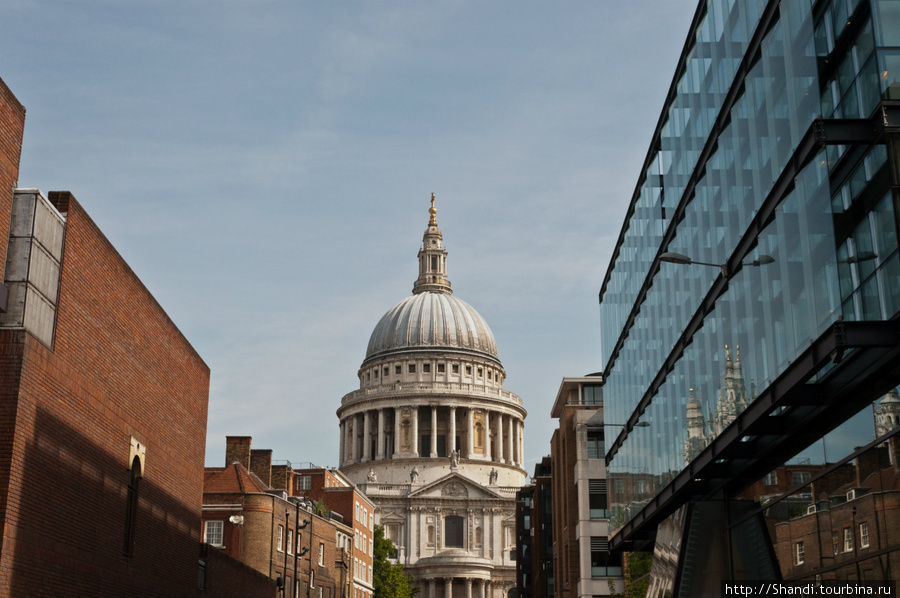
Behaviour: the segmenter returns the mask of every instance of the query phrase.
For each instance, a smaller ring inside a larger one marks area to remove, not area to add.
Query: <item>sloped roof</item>
[[[224,494],[231,493],[243,494],[250,493],[265,493],[269,488],[256,475],[251,473],[240,463],[236,462],[224,468],[205,468],[204,493]]]

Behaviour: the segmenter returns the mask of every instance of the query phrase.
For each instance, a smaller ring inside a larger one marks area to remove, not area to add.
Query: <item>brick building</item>
[[[552,538],[552,459],[546,455],[540,463],[536,464],[531,482],[517,493],[516,510],[517,549],[519,553],[516,561],[517,571],[517,588],[519,598],[552,598],[554,594],[554,584]]]
[[[273,464],[271,449],[251,449],[252,438],[244,436],[229,436],[226,440],[226,467],[207,468],[204,488],[202,529],[204,540],[272,579],[284,579],[288,588],[293,587],[295,595],[319,598],[370,598],[373,594],[373,568],[374,508],[371,502],[338,471],[310,465],[295,469],[289,464]],[[310,582],[310,562],[313,570]]]
[[[561,598],[578,598],[607,595],[623,591],[622,554],[610,554],[608,549],[609,517],[605,456],[602,381],[600,374],[581,377],[567,377],[563,379],[550,415],[559,420],[558,429],[554,431],[551,440],[552,532],[554,585],[555,595]]]
[[[201,584],[223,596],[272,596],[273,584],[221,558],[207,559],[200,544],[199,523],[210,370],[70,192],[51,192],[47,197],[35,189],[18,189],[17,182],[25,109],[0,80],[0,264],[5,264],[0,319],[0,596],[199,596]]]

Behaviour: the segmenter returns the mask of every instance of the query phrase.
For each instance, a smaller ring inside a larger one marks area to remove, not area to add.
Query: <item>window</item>
[[[426,373],[430,373],[431,371],[431,364],[423,364],[423,372]]]
[[[602,387],[599,385],[583,385],[583,397],[584,405],[601,406],[603,405]]]
[[[431,270],[436,272],[437,268],[437,256],[431,256]]]
[[[374,539],[370,537],[369,540],[369,550],[368,554],[371,556],[374,556]]]
[[[604,440],[604,433],[602,429],[597,429],[587,431],[587,445],[588,459],[602,459],[605,457]]]
[[[836,556],[839,552],[839,537],[838,532],[833,532],[832,536],[833,548],[833,552]]]
[[[444,373],[445,371],[445,364],[441,363],[443,364],[438,364],[437,369],[438,373]]]
[[[288,529],[287,534],[287,550],[288,554],[293,554],[294,540],[294,534],[292,529]]]
[[[376,367],[373,371],[373,375],[376,380],[378,377],[378,370]]]
[[[284,548],[283,546],[284,538],[284,525],[278,525],[277,532],[277,538],[276,543],[277,541],[276,547],[278,552],[283,552]]]
[[[412,374],[415,373],[416,373],[416,364],[409,364],[408,367],[408,373]]]
[[[792,486],[798,486],[804,484],[811,478],[811,474],[808,472],[798,471],[792,473]]]
[[[400,365],[396,365],[395,368],[395,374],[399,375],[400,374],[402,373],[402,366]]]
[[[457,374],[459,373],[459,365],[457,364],[453,364],[452,367],[452,373]]]
[[[868,523],[866,522],[860,524],[860,544],[861,548],[866,548],[870,546],[869,534],[868,529]]]
[[[609,577],[622,575],[622,565],[621,554],[609,554],[609,548],[608,537],[605,536],[591,537],[591,577]]]
[[[142,463],[139,456],[134,456],[131,463],[127,488],[126,504],[125,534],[124,539],[123,554],[128,557],[133,556],[134,550],[134,539],[136,519],[138,510],[138,501],[139,483],[142,476]]]
[[[318,561],[318,565],[320,566],[324,566],[324,543],[319,542]]]
[[[206,521],[204,528],[204,542],[216,546],[223,546],[223,533],[224,521]]]
[[[766,475],[763,480],[763,486],[777,486],[777,478],[776,471],[773,470]]]
[[[607,480],[589,480],[589,506],[591,519],[604,519],[609,517],[608,509]]]
[[[299,486],[300,490],[311,490],[311,476],[305,475],[306,476],[301,476],[299,482]]]
[[[389,375],[389,369],[386,365],[383,369],[383,376],[385,376],[385,377]]]
[[[472,373],[472,367],[468,365],[466,367],[466,375],[471,375]]]
[[[483,369],[482,368],[478,368],[478,376],[479,378],[482,377],[483,373]]]
[[[800,541],[795,543],[795,564],[798,565],[805,563],[805,557],[804,542]]]
[[[445,519],[445,547],[458,548],[463,548],[464,528],[464,521],[462,516],[447,516]]]
[[[848,527],[844,529],[844,539],[843,548],[844,552],[849,552],[853,550],[853,542],[852,529]]]

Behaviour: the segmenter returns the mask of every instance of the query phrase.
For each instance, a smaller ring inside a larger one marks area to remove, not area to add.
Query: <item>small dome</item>
[[[460,350],[479,353],[499,360],[495,339],[486,322],[476,310],[464,301],[448,293],[434,292],[422,292],[406,298],[394,305],[378,322],[369,340],[365,361],[392,353],[413,349]]]

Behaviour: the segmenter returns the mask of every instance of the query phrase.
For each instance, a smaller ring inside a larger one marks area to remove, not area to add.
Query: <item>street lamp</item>
[[[716,267],[720,269],[723,278],[728,279],[727,264],[718,264],[696,261],[685,255],[673,252],[665,252],[658,257],[661,262],[691,265],[701,265],[705,266]],[[752,261],[743,263],[744,266],[753,266],[757,267],[776,262],[772,256],[763,254]]]

